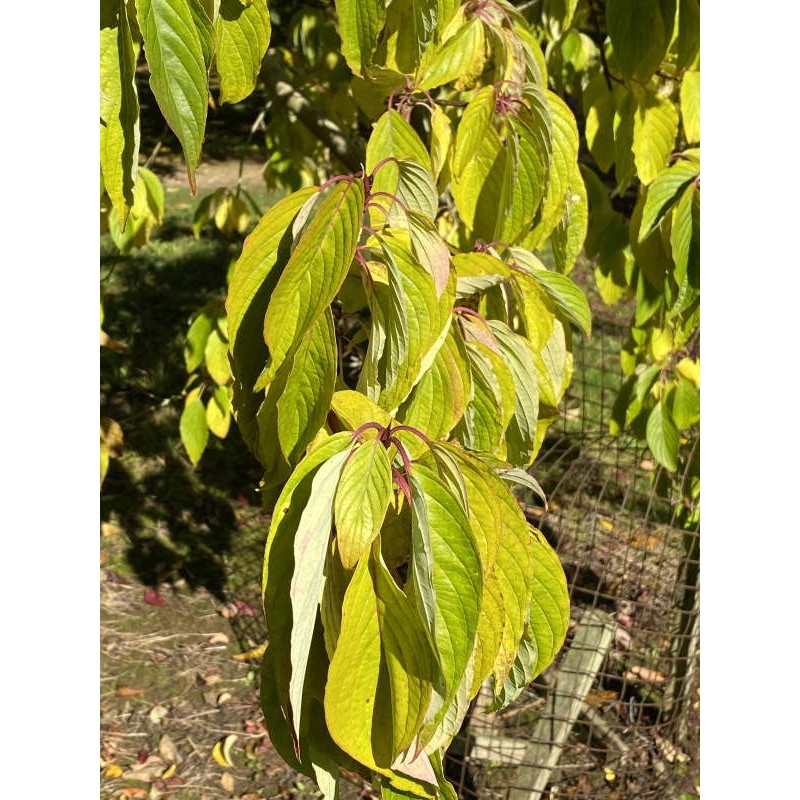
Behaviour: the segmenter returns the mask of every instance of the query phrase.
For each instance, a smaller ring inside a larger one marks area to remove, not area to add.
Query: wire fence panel
[[[519,495],[525,514],[557,550],[567,575],[571,602],[571,627],[559,658],[504,711],[486,714],[492,695],[488,685],[482,689],[463,728],[448,752],[446,771],[462,799],[534,800],[556,798],[627,800],[650,798],[670,800],[697,794],[699,768],[699,526],[687,531],[676,524],[682,498],[668,478],[642,443],[627,435],[609,434],[610,415],[622,380],[619,357],[630,307],[610,311],[594,301],[595,330],[591,339],[576,338],[574,344],[575,372],[561,418],[549,432],[533,470],[548,496],[548,508],[534,495]],[[686,446],[700,448],[698,438]]]

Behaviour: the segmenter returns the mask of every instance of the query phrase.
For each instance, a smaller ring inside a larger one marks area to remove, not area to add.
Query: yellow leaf
[[[212,750],[212,756],[216,763],[225,768],[229,768],[234,766],[231,759],[231,753],[233,745],[239,737],[234,734],[230,734],[215,744]]]
[[[104,773],[104,777],[112,779],[119,778],[123,773],[123,769],[116,764],[110,763],[107,767]]]
[[[268,642],[266,641],[256,647],[248,651],[234,655],[233,658],[238,661],[248,661],[257,660],[261,658],[265,652],[268,646]]]
[[[172,763],[162,774],[160,779],[167,779],[171,777],[175,774],[176,770],[176,764]]]

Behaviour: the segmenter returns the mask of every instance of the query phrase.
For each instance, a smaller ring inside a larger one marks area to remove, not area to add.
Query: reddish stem
[[[394,481],[403,492],[409,504],[412,502],[411,495],[411,491],[407,481],[396,467],[391,466]]]
[[[352,434],[352,439],[354,440],[360,437],[366,430],[373,429],[379,431],[379,440],[384,441],[388,432],[387,428],[374,421],[370,421],[359,426]]]
[[[380,196],[384,196],[389,198],[399,205],[407,214],[410,213],[408,208],[405,203],[393,194],[388,192],[382,191],[370,193],[370,200],[376,197]]]
[[[394,444],[403,462],[405,474],[410,477],[411,471],[411,462],[408,454],[403,444],[397,437],[390,435],[388,441]]]
[[[406,431],[415,435],[423,441],[430,447],[432,444],[431,440],[420,430],[414,427],[406,425],[398,425],[391,428],[389,432],[394,439],[393,434],[399,431]]]

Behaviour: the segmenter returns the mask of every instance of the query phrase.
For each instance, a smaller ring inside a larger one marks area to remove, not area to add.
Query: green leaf
[[[429,371],[425,372],[410,396],[397,411],[397,419],[403,423],[420,429],[433,440],[447,436],[462,417],[470,398],[472,386],[468,363],[463,341],[452,326]]]
[[[134,188],[137,172],[139,145],[139,106],[135,83],[136,57],[125,3],[120,0],[101,0],[100,61],[100,163],[105,188],[123,226],[126,221],[128,212],[134,201]]]
[[[691,66],[694,62],[699,53],[700,37],[700,7],[699,0],[679,0],[678,13],[678,34],[676,44],[677,56],[676,67],[680,70]]]
[[[206,410],[200,397],[199,390],[195,390],[187,396],[185,404],[180,420],[179,427],[181,439],[192,464],[197,465],[207,445],[209,437],[209,430],[206,418]]]
[[[552,153],[547,190],[541,211],[540,218],[530,237],[525,240],[526,246],[533,248],[548,238],[567,211],[567,205],[574,193],[570,188],[570,184],[576,182],[576,169],[579,142],[579,138],[574,115],[564,101],[552,92],[548,91],[546,95],[552,121]]]
[[[521,642],[508,676],[504,683],[495,682],[496,699],[493,708],[503,708],[513,701],[529,683],[551,663],[563,645],[569,625],[569,591],[563,568],[556,554],[539,531],[532,529],[533,576],[530,609]]]
[[[700,422],[700,394],[697,388],[684,378],[679,378],[677,384],[669,395],[668,402],[672,418],[679,431],[684,430]]]
[[[435,689],[441,705],[421,736],[422,743],[432,733],[454,697],[469,663],[475,640],[483,584],[481,563],[476,541],[468,520],[459,503],[436,473],[416,462],[411,475],[412,501],[412,569],[415,593],[421,618],[426,621],[435,642],[441,670],[442,684]]]
[[[655,459],[662,465],[671,471],[677,470],[677,459],[679,443],[679,436],[677,427],[662,402],[658,402],[651,411],[647,421],[646,434],[647,443]]]
[[[418,65],[421,55],[436,29],[437,15],[437,0],[393,0],[388,4],[386,23],[386,65],[405,74],[413,74]]]
[[[672,255],[675,265],[675,278],[678,285],[682,285],[687,276],[699,275],[699,207],[695,212],[695,205],[699,205],[699,193],[697,187],[693,184],[689,184],[685,189],[673,212],[670,237]]]
[[[393,778],[392,782],[398,788],[407,790],[416,788],[415,782],[399,780],[390,767],[409,742],[409,734],[419,727],[429,702],[433,656],[421,627],[415,618],[409,602],[396,586],[381,561],[365,557],[359,561],[344,597],[341,630],[329,669],[324,704],[326,722],[332,737],[343,750],[370,769]]]
[[[615,109],[615,101],[613,92],[609,89],[604,76],[600,74],[592,78],[584,90],[582,98],[585,121],[585,135],[587,144],[592,155],[602,172],[608,172],[614,164],[615,156],[613,133],[613,124]]]
[[[385,427],[391,425],[392,419],[390,415],[362,393],[352,390],[342,390],[334,393],[331,403],[331,409],[336,415],[350,430],[354,430],[367,422],[375,421]]]
[[[416,162],[430,172],[431,168],[430,156],[416,131],[397,111],[390,109],[383,114],[375,124],[367,145],[366,162],[366,172],[371,173],[379,162],[387,158],[391,158]],[[380,175],[381,167],[376,177]]]
[[[570,272],[583,248],[588,226],[588,201],[586,189],[581,176],[581,172],[576,161],[573,168],[567,191],[565,212],[552,234],[551,241],[553,255],[556,266],[559,271],[566,274]]]
[[[263,328],[267,307],[283,267],[289,258],[292,241],[291,229],[293,220],[309,197],[315,194],[316,188],[309,187],[280,200],[268,210],[244,243],[241,255],[234,266],[229,285],[226,303],[229,345],[232,358],[233,384],[233,407],[238,426],[248,447],[255,453],[258,434],[256,415],[263,396],[263,392],[254,392],[253,388],[268,359],[268,351],[263,338]]]
[[[459,79],[468,84],[481,73],[485,57],[485,37],[483,23],[475,16],[459,28],[458,32],[437,48],[429,47],[424,54],[414,83],[418,90],[430,90]]]
[[[348,570],[353,568],[358,560],[379,534],[392,496],[392,484],[391,467],[386,450],[382,442],[378,438],[364,442],[356,447],[351,458],[344,467],[335,499],[334,507],[338,550],[343,566]]]
[[[291,584],[294,570],[294,537],[303,513],[310,500],[313,480],[320,466],[337,454],[350,448],[353,439],[348,431],[330,437],[311,450],[290,475],[276,503],[268,535],[264,558],[262,580],[265,619],[270,643],[264,658],[261,687],[263,708],[271,741],[285,759],[297,769],[302,769],[297,754],[289,695],[289,687],[291,676],[291,636],[293,623],[292,614]]]
[[[192,193],[196,191],[195,170],[199,162],[205,127],[208,98],[208,69],[205,53],[211,49],[210,27],[197,27],[193,12],[205,14],[201,7],[190,0],[137,0],[138,22],[144,42],[145,53],[151,74],[150,85],[163,116],[181,143],[187,165],[188,177]]]
[[[312,325],[334,298],[350,267],[361,228],[361,220],[364,204],[364,191],[362,181],[340,181],[332,186],[294,248],[271,296],[264,320],[264,339],[269,349],[270,359],[264,378],[265,382],[271,381],[287,357],[291,356]]]
[[[642,183],[649,186],[666,166],[675,143],[679,121],[677,109],[671,101],[652,92],[648,92],[636,108],[634,116],[632,150],[637,173]]]
[[[214,23],[217,43],[216,52],[216,67],[220,77],[220,103],[237,103],[247,97],[255,88],[262,61],[268,47],[271,31],[270,17],[266,0],[251,0],[248,4],[235,0],[220,0],[219,14]]]
[[[620,190],[624,189],[634,175],[636,167],[633,150],[634,118],[636,107],[633,95],[627,92],[618,104],[615,112],[613,125],[615,154],[614,158],[615,166],[614,170],[617,183]]]
[[[222,439],[226,438],[230,427],[231,417],[229,402],[227,396],[227,388],[217,386],[213,395],[209,400],[206,406],[206,420],[209,430],[216,436]]]
[[[496,89],[492,86],[484,86],[468,104],[462,116],[457,129],[452,159],[452,170],[455,175],[460,175],[479,149],[493,118],[496,99]]]
[[[145,245],[149,240],[152,230],[163,221],[164,207],[164,190],[158,178],[149,170],[141,166],[137,173],[134,191],[134,202],[123,228],[121,228],[116,210],[112,209],[109,215],[109,231],[115,244],[122,253],[128,253],[132,248]]]
[[[591,336],[591,311],[587,300],[581,289],[567,276],[549,270],[532,254],[521,248],[510,248],[509,253],[515,264],[523,270],[523,274],[533,279],[543,288],[547,295],[554,303],[556,308],[566,319],[574,324],[588,336]]]
[[[688,143],[700,143],[700,74],[699,70],[684,73],[680,90],[680,105],[684,131]]]
[[[205,363],[209,374],[216,383],[221,386],[225,385],[230,381],[232,376],[230,364],[228,358],[228,342],[219,328],[219,320],[210,332],[207,338],[204,355]]]
[[[646,83],[660,65],[665,55],[672,33],[671,19],[668,26],[662,15],[660,0],[607,0],[605,13],[607,29],[617,62],[624,77]]]
[[[292,614],[291,643],[291,677],[289,685],[289,697],[295,733],[299,741],[303,691],[308,658],[317,617],[317,608],[321,600],[324,581],[324,566],[332,529],[334,499],[342,470],[350,452],[348,448],[330,457],[316,472],[313,479],[308,503],[302,511],[294,537],[294,566],[290,591]]]
[[[438,180],[440,175],[446,169],[453,138],[453,131],[452,124],[448,116],[440,107],[435,105],[431,117],[431,153],[432,171],[434,178]]]
[[[349,67],[356,75],[363,76],[375,49],[379,34],[383,28],[386,12],[384,0],[336,0],[336,8],[343,54]]]
[[[699,175],[699,165],[687,160],[679,160],[676,164],[660,173],[647,190],[638,237],[639,242],[648,237],[660,223],[666,214],[678,200],[685,186]]]
[[[184,355],[186,370],[189,374],[196,370],[204,361],[206,344],[214,324],[212,317],[203,308],[194,318],[187,333],[184,348]]]
[[[334,392],[337,370],[337,350],[333,317],[330,309],[326,308],[323,313],[311,327],[299,346],[292,360],[286,383],[277,399],[278,435],[281,450],[288,463],[296,463],[309,443],[324,424]]]
[[[496,320],[489,320],[489,326],[499,345],[502,356],[508,365],[513,377],[516,397],[514,415],[506,431],[507,456],[513,465],[526,466],[533,460],[535,443],[537,435],[537,423],[539,408],[538,383],[534,352],[528,340],[510,330],[506,324]]]

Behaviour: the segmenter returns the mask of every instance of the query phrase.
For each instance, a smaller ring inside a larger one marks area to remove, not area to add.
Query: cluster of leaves
[[[184,392],[184,407],[180,420],[180,433],[183,444],[192,463],[197,464],[208,444],[209,432],[222,439],[226,437],[230,428],[231,414],[232,376],[228,353],[227,317],[222,302],[211,300],[194,315],[188,331],[184,348],[185,365],[189,375]]]
[[[545,52],[553,86],[583,110],[583,131],[592,166],[582,169],[588,193],[590,222],[585,244],[586,255],[595,261],[596,286],[605,302],[613,304],[624,298],[636,298],[635,311],[621,357],[625,380],[613,411],[612,433],[627,430],[647,442],[656,460],[675,475],[685,500],[684,522],[696,521],[699,474],[695,448],[689,446],[699,424],[700,194],[700,127],[699,0],[563,0],[542,3],[534,28],[546,44]]]
[[[367,142],[364,169],[297,190],[269,208],[246,241],[231,275],[226,305],[232,372],[232,409],[244,440],[263,466],[262,495],[273,513],[264,566],[264,601],[270,637],[262,674],[263,707],[271,739],[286,760],[333,796],[341,767],[371,777],[386,795],[454,796],[442,773],[441,757],[485,678],[492,679],[497,707],[509,702],[556,654],[565,637],[569,605],[563,572],[553,551],[526,521],[510,489],[515,481],[539,490],[528,472],[571,377],[571,326],[590,332],[589,304],[567,274],[580,251],[587,226],[586,193],[577,162],[579,133],[567,105],[546,88],[546,65],[525,20],[508,3],[359,3],[337,2],[342,53],[360,89],[383,101]],[[556,269],[548,269],[532,251],[549,246]]]

